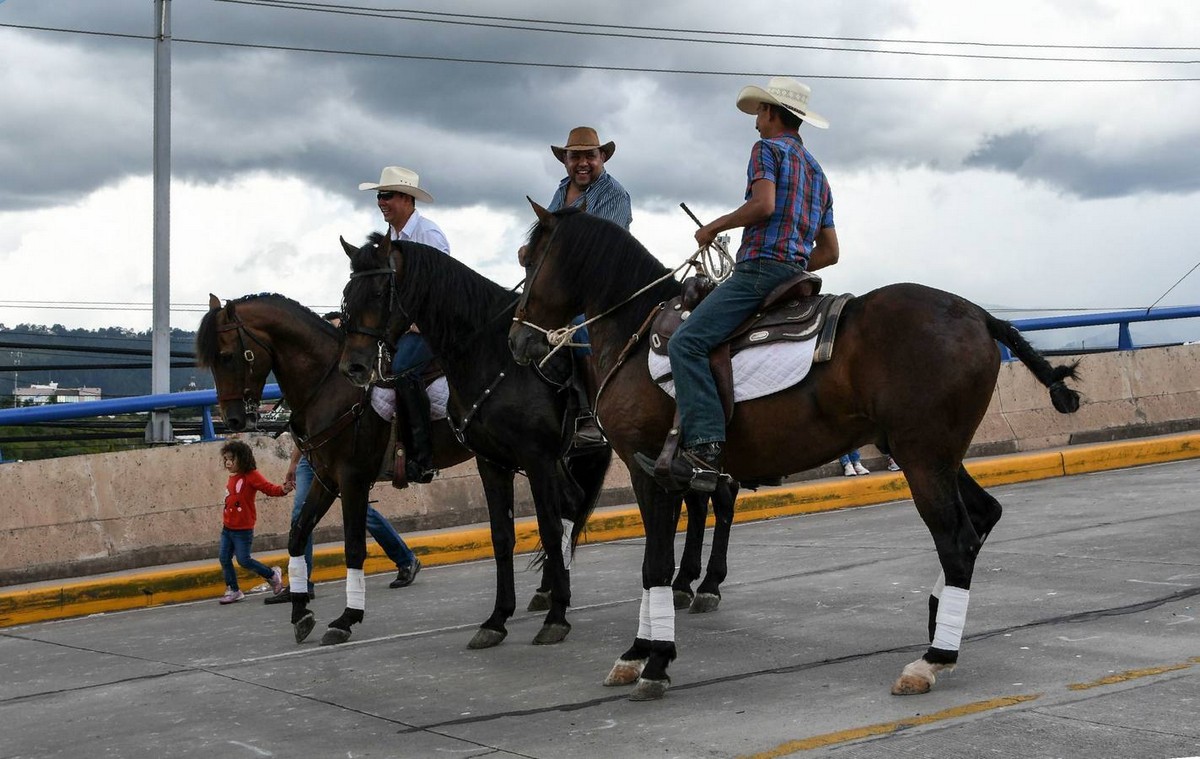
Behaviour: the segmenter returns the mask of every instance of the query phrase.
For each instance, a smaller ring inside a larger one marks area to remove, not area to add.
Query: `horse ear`
[[[548,226],[553,225],[554,217],[551,213],[527,196],[527,199],[538,218],[540,223]]]
[[[339,240],[347,256],[352,258],[357,253],[358,249],[346,242],[343,237],[339,236]]]
[[[221,303],[219,298],[210,292],[209,307],[210,310],[217,310],[221,308]]]

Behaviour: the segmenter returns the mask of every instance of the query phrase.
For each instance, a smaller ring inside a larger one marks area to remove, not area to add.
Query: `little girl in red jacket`
[[[251,556],[254,527],[256,523],[255,494],[260,491],[269,496],[278,497],[288,494],[294,486],[289,483],[282,486],[269,482],[257,469],[252,450],[245,442],[231,440],[221,447],[222,464],[231,475],[228,481],[223,514],[223,526],[220,543],[219,559],[227,589],[218,603],[229,604],[241,600],[245,595],[239,588],[237,576],[232,560],[235,555],[241,566],[268,580],[274,592],[279,593],[283,587],[280,567],[269,568]]]

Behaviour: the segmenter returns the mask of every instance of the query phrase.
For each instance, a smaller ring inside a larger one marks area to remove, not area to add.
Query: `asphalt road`
[[[320,625],[306,644],[295,645],[285,606],[264,606],[256,595],[230,607],[207,601],[0,629],[0,757],[715,757],[740,756],[935,757],[1183,757],[1200,755],[1200,556],[1197,499],[1200,459],[992,488],[1007,510],[978,560],[959,666],[925,696],[891,697],[890,682],[926,645],[926,598],[938,571],[931,540],[909,501],[735,526],[723,603],[713,614],[676,616],[680,657],[672,667],[673,686],[663,701],[636,704],[600,680],[634,636],[640,590],[640,540],[583,546],[574,563],[573,631],[559,646],[531,646],[541,615],[519,612],[502,646],[470,652],[465,645],[492,607],[493,571],[488,562],[428,568],[409,589],[389,590],[387,574],[368,578],[367,618],[347,645],[319,647],[320,632],[343,608],[342,583],[324,583],[314,607]],[[522,604],[537,583],[534,572],[517,576]]]

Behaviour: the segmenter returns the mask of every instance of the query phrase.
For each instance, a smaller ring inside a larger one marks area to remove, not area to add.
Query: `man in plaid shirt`
[[[722,231],[745,227],[733,274],[701,302],[670,339],[668,350],[681,420],[683,446],[665,477],[656,478],[663,487],[675,490],[685,487],[711,493],[720,478],[720,459],[725,436],[724,415],[709,364],[709,353],[758,308],[762,298],[776,286],[802,272],[828,266],[838,261],[839,249],[833,218],[831,191],[821,167],[804,146],[797,130],[802,122],[826,129],[829,123],[809,108],[810,87],[785,77],[775,77],[766,88],[747,86],[739,93],[737,108],[756,117],[756,127],[762,138],[751,150],[744,205],[697,230],[695,238],[700,247],[709,246]],[[653,476],[654,460],[638,454],[639,464]]]

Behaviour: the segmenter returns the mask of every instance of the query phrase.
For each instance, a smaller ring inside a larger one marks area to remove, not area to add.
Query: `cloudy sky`
[[[337,304],[348,270],[337,236],[354,241],[383,226],[371,195],[356,189],[392,163],[414,168],[437,202],[421,208],[446,230],[454,255],[503,285],[520,280],[514,254],[533,218],[524,197],[547,203],[564,170],[548,150],[578,124],[592,125],[618,148],[607,168],[633,195],[634,233],[667,264],[693,252],[692,224],[677,207],[683,201],[705,220],[740,204],[754,120],[733,107],[739,88],[780,74],[811,84],[813,105],[833,126],[800,132],[831,178],[843,260],[825,273],[827,291],[860,293],[896,281],[918,281],[1008,309],[1123,309],[1200,303],[1200,238],[1200,4],[1192,0],[1014,0],[965,3],[942,0],[861,0],[798,3],[671,0],[562,5],[522,0],[369,0],[312,2],[172,0],[171,325],[194,330],[210,291],[227,298],[260,291],[278,291],[322,311]],[[148,328],[151,320],[154,7],[152,0],[0,0],[0,322]]]

